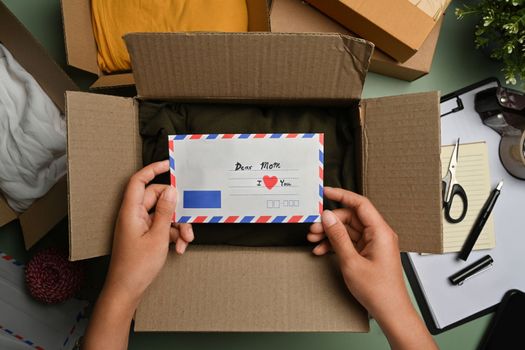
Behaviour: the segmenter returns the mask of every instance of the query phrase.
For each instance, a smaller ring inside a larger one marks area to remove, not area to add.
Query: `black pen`
[[[458,258],[462,260],[466,261],[474,246],[480,234],[484,227],[487,220],[490,216],[492,210],[500,193],[503,183],[502,179],[498,184],[496,188],[492,191],[490,195],[486,201],[479,215],[466,240],[459,254]]]
[[[493,258],[489,255],[487,255],[461,270],[449,277],[449,281],[454,285],[462,285],[465,280],[474,276],[486,270],[492,266],[494,262]]]

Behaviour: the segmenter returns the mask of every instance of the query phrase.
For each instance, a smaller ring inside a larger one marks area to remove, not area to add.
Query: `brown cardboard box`
[[[78,90],[77,86],[73,82],[55,62],[42,46],[8,9],[4,4],[0,1],[0,41],[11,53],[21,66],[31,74],[61,111],[65,113],[65,104],[64,95],[66,90]],[[41,238],[67,214],[67,196],[66,181],[65,176],[43,197],[34,202],[32,206],[21,214],[14,212],[0,194],[0,227],[14,220],[19,219],[23,234],[26,248],[30,247]]]
[[[271,15],[270,14],[272,32],[332,32],[350,35],[354,34],[304,1],[298,0],[272,0]],[[417,53],[403,63],[398,62],[375,47],[370,64],[369,71],[408,81],[412,81],[429,73],[432,63],[443,19],[440,19]]]
[[[97,61],[97,48],[95,39],[93,34],[91,8],[91,0],[61,0],[66,50],[68,64],[72,66],[97,75],[98,79],[91,85],[91,88],[112,88],[130,86],[134,85],[133,73],[129,72],[125,73],[106,74],[100,70]],[[248,29],[250,32],[261,31],[270,31],[268,9],[266,0],[247,0],[248,14]]]
[[[439,94],[434,92],[364,100],[360,99],[373,45],[361,39],[335,34],[318,34],[314,35],[274,33],[238,34],[210,33],[134,33],[126,36],[138,93],[136,99],[79,92],[67,92],[69,183],[70,260],[84,259],[110,253],[113,228],[125,184],[133,173],[141,167],[141,139],[138,132],[138,104],[147,99],[196,102],[245,102],[317,105],[344,105],[352,108],[347,118],[356,118],[361,127],[357,135],[359,176],[362,190],[377,206],[399,235],[401,248],[406,251],[439,252],[443,250],[441,234],[441,190],[439,122]],[[253,247],[192,245],[183,257],[170,253],[161,273],[146,293],[136,313],[135,330],[144,331],[368,331],[367,313],[347,291],[332,257],[314,257],[308,247]]]
[[[451,0],[409,0],[305,0],[308,2],[361,37],[371,41],[384,52],[400,62],[405,62],[421,48],[446,9]],[[427,6],[436,3],[440,6]],[[417,2],[418,6],[412,3]]]

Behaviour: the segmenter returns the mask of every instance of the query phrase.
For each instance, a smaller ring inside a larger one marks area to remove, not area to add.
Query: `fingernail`
[[[183,255],[188,245],[186,242],[181,239],[179,239],[176,244],[176,251],[179,255]]]
[[[171,186],[170,186],[166,188],[162,194],[162,198],[166,200],[171,202],[175,202],[177,193],[175,188]]]
[[[329,227],[337,223],[337,218],[333,212],[329,210],[324,210],[322,214],[322,215],[321,219],[324,226]]]

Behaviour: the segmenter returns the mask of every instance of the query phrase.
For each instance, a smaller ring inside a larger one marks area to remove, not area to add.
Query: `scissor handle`
[[[443,205],[445,218],[448,222],[453,223],[458,223],[462,221],[465,217],[468,209],[468,201],[466,193],[461,185],[457,184],[458,183],[454,184],[451,191],[450,199],[447,203],[444,199],[446,184],[445,182],[442,183],[443,199]],[[462,201],[463,207],[461,215],[457,218],[451,217],[450,212],[452,205],[454,199],[456,195],[459,196]]]

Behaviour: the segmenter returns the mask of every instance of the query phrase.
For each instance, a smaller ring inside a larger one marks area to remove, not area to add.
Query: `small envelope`
[[[177,188],[179,198],[173,220],[179,223],[304,223],[319,222],[323,206],[323,160],[324,156],[323,143],[324,133],[292,134],[274,134],[213,134],[173,135],[169,136],[169,149],[171,185]]]

